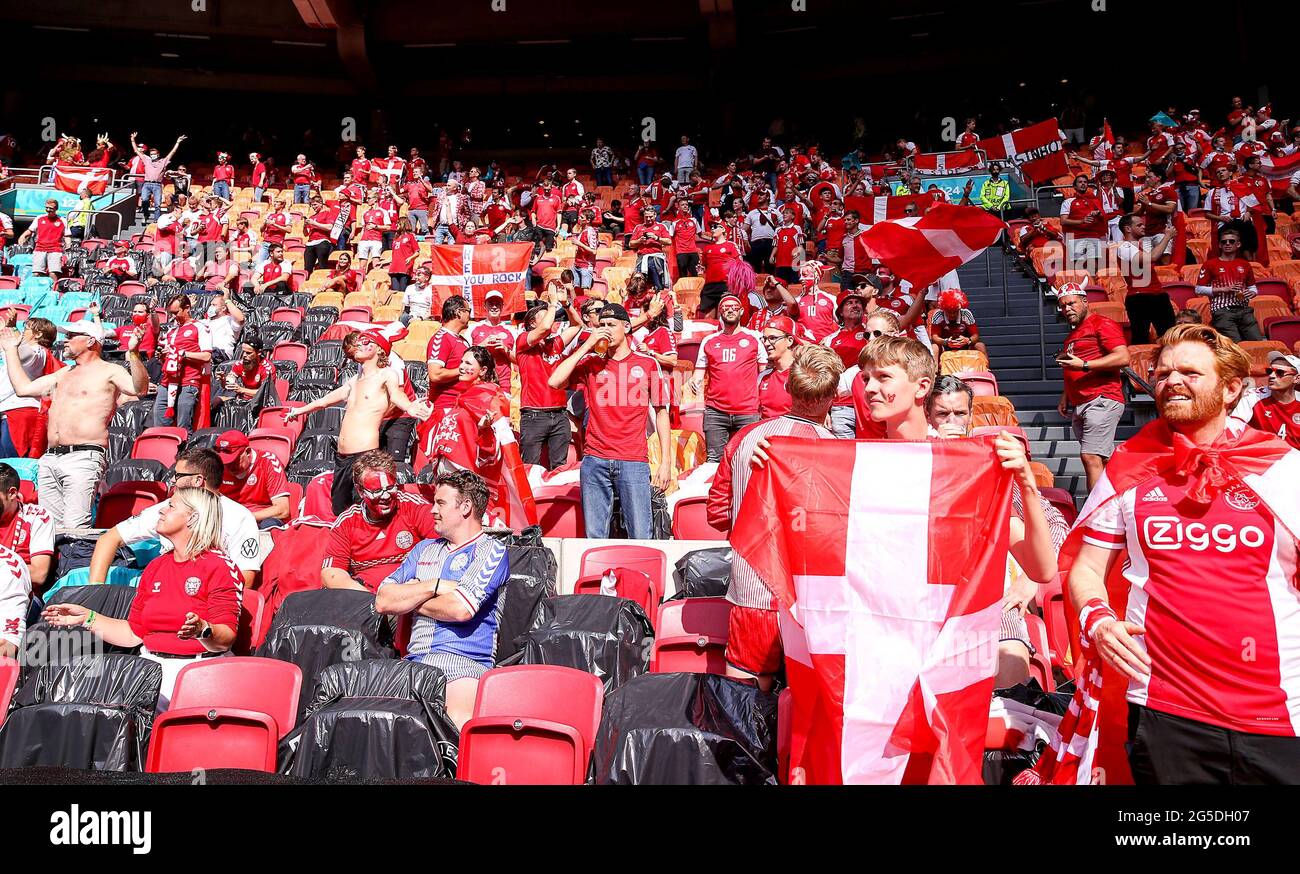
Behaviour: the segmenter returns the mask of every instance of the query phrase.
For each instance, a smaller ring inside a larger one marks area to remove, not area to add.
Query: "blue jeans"
[[[438,224],[435,230],[433,243],[436,245],[452,244],[456,241],[453,232],[444,224]]]
[[[612,167],[594,168],[595,181],[598,187],[602,186],[609,187],[613,187],[612,172]]]
[[[141,187],[141,212],[149,215],[149,221],[156,222],[160,214],[162,187],[160,182],[144,182]],[[147,201],[151,204],[152,214],[147,213],[144,206]]]
[[[577,267],[573,267],[575,279],[575,287],[582,289],[592,289],[594,280],[593,269],[589,267]]]
[[[1181,206],[1184,211],[1188,211],[1199,208],[1201,193],[1199,184],[1194,182],[1178,183],[1178,189]]]
[[[255,187],[253,199],[256,203],[262,201],[265,188]]]
[[[212,188],[214,194],[226,200],[230,200],[231,194],[229,183],[224,180],[214,181]]]
[[[428,209],[410,209],[407,214],[413,229],[417,234],[422,236],[428,233]]]
[[[310,184],[294,184],[294,204],[305,204],[309,203],[311,188]]]
[[[182,386],[178,395],[174,420],[166,420],[165,415],[167,407],[167,391],[165,387],[159,388],[153,409],[152,427],[165,427],[169,426],[182,427],[192,431],[194,424],[194,416],[197,404],[198,386]]]
[[[630,539],[650,539],[652,534],[650,471],[649,463],[606,459],[586,455],[581,464],[580,484],[586,537],[599,539],[609,537],[613,498],[616,488],[619,497],[624,529]]]
[[[833,433],[840,439],[855,439],[856,433],[856,409],[851,406],[832,406],[830,412]]]
[[[638,164],[636,171],[639,183],[643,185],[648,185],[652,182],[654,171],[653,166],[648,164],[644,165]]]
[[[668,288],[666,261],[663,253],[658,253],[644,256],[640,259],[639,268],[643,267],[643,271],[651,283],[654,289],[661,290]]]

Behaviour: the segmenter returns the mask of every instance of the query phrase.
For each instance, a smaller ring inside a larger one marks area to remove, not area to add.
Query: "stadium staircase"
[[[959,269],[962,287],[969,299],[989,355],[991,370],[998,380],[1000,393],[1014,404],[1018,420],[1027,435],[1033,460],[1045,464],[1055,477],[1055,485],[1072,493],[1081,507],[1088,491],[1079,451],[1069,421],[1056,412],[1062,385],[1062,372],[1053,359],[1062,348],[1069,327],[1058,317],[1053,304],[1045,300],[1036,281],[1025,274],[1001,247],[995,246]],[[1139,427],[1133,410],[1127,408],[1117,432],[1117,442],[1134,435]],[[1046,356],[1041,356],[1036,306],[1042,309]],[[1006,276],[1006,301],[1010,308],[1004,308],[1003,270]]]

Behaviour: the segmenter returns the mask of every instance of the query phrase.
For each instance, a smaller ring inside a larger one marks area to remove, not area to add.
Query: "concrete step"
[[[1053,426],[1060,425],[1069,426],[1072,420],[1061,416],[1054,408],[1023,408],[1017,407],[1017,417],[1022,427],[1027,427],[1031,425],[1040,425]],[[1132,426],[1136,424],[1135,413],[1130,409],[1126,409],[1120,420],[1120,426]],[[1056,398],[1059,400],[1059,393]]]
[[[999,383],[999,388],[1004,396],[1009,398],[1016,407],[1017,411],[1024,409],[1039,409],[1054,404],[1059,401],[1061,393],[1059,388],[1053,391],[1030,393],[1021,392],[1013,393],[1006,390]]]
[[[1030,452],[1033,458],[1037,460],[1049,457],[1078,457],[1080,445],[1076,440],[1030,440]]]
[[[1006,396],[1014,396],[1041,393],[1049,393],[1059,397],[1062,385],[1060,379],[1052,380],[1032,379],[1010,380],[999,378],[999,392]],[[1040,405],[1027,405],[1026,408],[1036,408]]]
[[[1071,425],[1029,425],[1022,419],[1021,427],[1031,442],[1060,442],[1073,441],[1074,437]],[[1116,430],[1116,440],[1121,442],[1136,434],[1139,429],[1135,424],[1121,424]]]

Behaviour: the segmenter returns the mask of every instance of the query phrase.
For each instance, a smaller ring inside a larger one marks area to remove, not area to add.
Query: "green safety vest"
[[[1005,179],[998,180],[988,179],[983,184],[979,193],[983,207],[997,209],[1004,207],[1009,201],[1010,197],[1009,182]]]
[[[910,190],[905,183],[899,183],[895,186],[894,193],[896,195],[910,195]]]

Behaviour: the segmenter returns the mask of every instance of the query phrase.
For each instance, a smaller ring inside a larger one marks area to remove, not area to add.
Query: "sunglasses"
[[[864,331],[864,335],[874,338],[879,338],[887,336],[895,336],[892,332],[883,331],[878,329],[872,330]]]
[[[1271,367],[1266,369],[1266,374],[1282,378],[1296,376],[1297,372],[1287,369],[1275,367]]]
[[[399,490],[399,486],[394,485],[387,487],[372,491],[358,486],[359,493],[365,498],[369,500],[379,500],[396,494]]]

